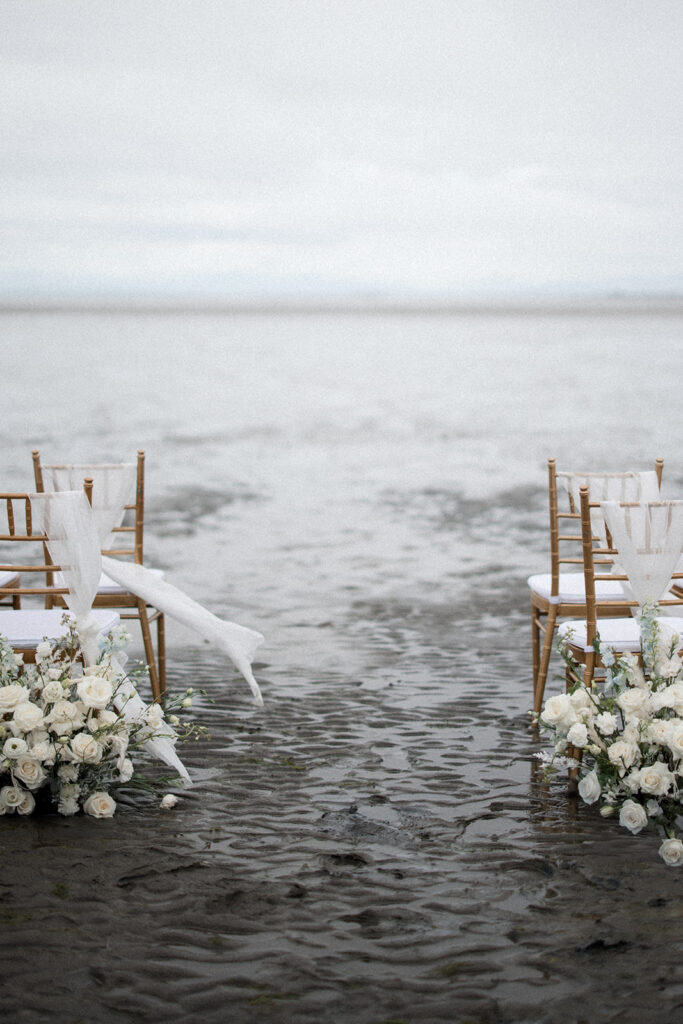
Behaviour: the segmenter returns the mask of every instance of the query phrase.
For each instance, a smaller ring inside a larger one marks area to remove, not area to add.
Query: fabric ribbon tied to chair
[[[683,545],[683,501],[653,501],[636,504],[622,504],[615,501],[601,502],[601,508],[605,521],[619,554],[619,559],[628,577],[633,594],[640,607],[659,601],[669,588],[672,575],[676,570]]]
[[[99,627],[91,612],[101,572],[101,558],[99,542],[91,507],[84,491],[62,491],[30,495],[36,528],[46,535],[50,557],[54,563],[60,565],[68,592],[65,596],[65,601],[75,620],[86,666],[95,664],[99,654]],[[151,753],[175,769],[184,780],[191,783],[187,770],[175,751],[175,737],[170,734],[151,738],[144,744]],[[144,718],[146,706],[129,680],[125,677],[114,698],[117,709],[129,722]],[[169,727],[164,726],[166,734],[172,732]]]

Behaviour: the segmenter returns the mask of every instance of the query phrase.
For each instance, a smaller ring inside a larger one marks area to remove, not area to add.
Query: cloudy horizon
[[[1,302],[125,300],[255,303],[278,301],[455,302],[494,298],[612,295],[681,296],[683,182],[680,51],[683,10],[677,2],[557,0],[371,0],[254,0],[146,2],[5,0],[0,11],[0,49],[5,70],[0,120],[4,144],[0,158]]]

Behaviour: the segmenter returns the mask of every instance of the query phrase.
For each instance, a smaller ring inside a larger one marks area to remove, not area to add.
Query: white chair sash
[[[69,593],[65,595],[65,600],[75,619],[86,665],[95,664],[99,653],[98,643],[99,627],[91,612],[101,573],[102,561],[94,517],[85,493],[81,490],[30,494],[30,498],[34,521],[34,530],[46,533],[47,545],[52,561],[61,567]],[[164,728],[167,735],[150,738],[145,744],[147,749],[177,771],[182,778],[191,783],[187,770],[174,750],[175,736],[169,726]],[[146,706],[130,681],[125,677],[116,694],[114,704],[127,721],[137,721],[144,718]]]
[[[628,577],[635,598],[640,606],[658,601],[668,589],[683,548],[683,501],[648,501],[633,505],[624,505],[616,501],[601,502],[601,511],[619,554],[619,560]]]
[[[234,623],[219,619],[179,589],[161,580],[158,575],[142,566],[104,556],[102,560],[102,569],[118,584],[156,608],[193,630],[224,651],[248,683],[256,704],[262,707],[263,699],[251,667],[255,651],[264,639],[262,634]],[[85,476],[93,477],[93,511],[101,549],[117,546],[116,535],[110,532],[123,521],[125,503],[131,503],[135,494],[137,468],[134,463],[96,465],[78,464],[43,466],[43,475],[60,493],[66,485],[75,492],[81,487]]]
[[[251,665],[256,649],[265,640],[262,634],[232,622],[220,619],[195,601],[178,588],[159,578],[157,574],[143,566],[103,556],[102,565],[104,570],[114,581],[145,601],[199,634],[225,652],[247,681],[257,705],[264,705],[260,689],[252,671]]]
[[[580,490],[584,485],[589,488],[591,502],[634,502],[657,501],[660,496],[659,484],[656,472],[652,470],[639,472],[631,471],[616,473],[584,473],[568,472],[558,473],[558,478],[564,479],[568,492],[571,496],[576,509],[580,509]],[[591,511],[591,522],[594,534],[599,538],[601,544],[606,544],[606,536],[603,515],[594,507]]]
[[[121,535],[112,532],[113,528],[121,526],[124,518],[126,504],[134,504],[137,478],[137,467],[133,462],[120,464],[86,464],[42,465],[42,472],[46,490],[60,492],[65,490],[76,491],[82,488],[84,477],[91,477],[93,481],[92,508],[101,549],[108,550],[121,546]]]

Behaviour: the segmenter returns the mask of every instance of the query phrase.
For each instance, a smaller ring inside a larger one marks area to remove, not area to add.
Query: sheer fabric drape
[[[90,612],[101,574],[101,560],[100,547],[92,509],[84,492],[77,491],[46,492],[30,495],[35,531],[46,533],[48,550],[53,563],[61,565],[65,584],[70,592],[65,595],[65,601],[75,620],[86,665],[96,664],[99,653],[99,625]],[[144,745],[154,755],[176,770],[183,779],[190,783],[189,773],[174,750],[175,737],[171,729],[164,727],[167,735],[152,737]],[[115,703],[119,711],[129,722],[145,718],[146,706],[128,679],[124,679],[115,696]]]
[[[601,502],[601,511],[619,554],[619,560],[628,577],[635,598],[640,606],[658,601],[669,588],[672,573],[676,570],[683,546],[683,501],[657,501],[645,502],[635,505],[623,505],[616,501]]]
[[[116,583],[165,614],[198,633],[225,653],[245,678],[257,705],[264,705],[261,692],[252,670],[251,665],[256,649],[264,640],[262,634],[232,622],[220,619],[199,604],[178,588],[159,578],[159,574],[142,566],[105,556],[101,560],[103,570]],[[84,475],[93,477],[93,512],[101,550],[116,546],[116,535],[110,532],[123,521],[124,506],[134,498],[137,472],[135,464],[116,464],[98,465],[76,464],[60,466],[43,466],[44,480],[60,492],[67,485],[74,491],[82,487]]]
[[[92,507],[100,548],[105,551],[120,546],[120,538],[112,532],[113,528],[121,526],[124,518],[126,504],[134,504],[137,478],[137,467],[133,462],[120,464],[99,464],[42,465],[43,479],[46,491],[75,491],[82,488],[84,477],[91,477],[93,481]]]
[[[642,502],[658,500],[660,495],[658,478],[655,471],[632,472],[615,473],[578,473],[572,472],[558,473],[558,477],[563,479],[576,509],[580,509],[580,488],[586,485],[589,489],[591,502]],[[594,532],[602,544],[607,543],[603,517],[600,510],[594,507],[591,511],[591,521]]]

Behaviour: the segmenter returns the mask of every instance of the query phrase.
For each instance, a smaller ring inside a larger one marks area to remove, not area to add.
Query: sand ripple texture
[[[683,1003],[678,878],[656,858],[656,839],[633,840],[622,830],[566,798],[562,785],[543,783],[531,757],[538,746],[529,732],[515,658],[504,649],[433,657],[424,683],[425,663],[406,660],[383,688],[329,678],[269,685],[266,709],[251,713],[240,700],[227,703],[213,677],[222,671],[202,648],[185,668],[187,681],[201,677],[217,702],[199,711],[212,736],[184,750],[198,782],[170,813],[136,797],[110,821],[50,818],[2,822],[3,1014],[16,1021],[332,1021],[374,1024],[433,1022],[676,1021]]]

